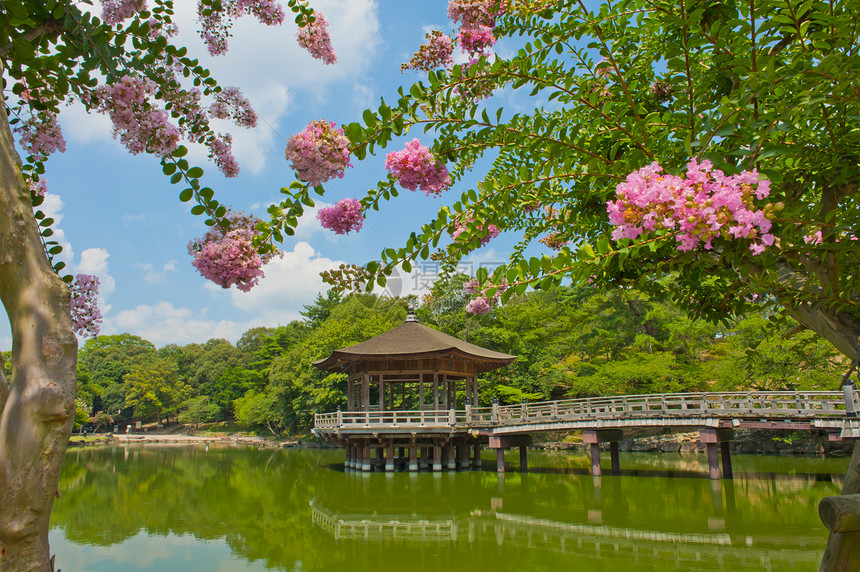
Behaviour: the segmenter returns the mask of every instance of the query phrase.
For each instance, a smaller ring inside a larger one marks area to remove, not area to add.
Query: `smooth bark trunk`
[[[4,572],[47,571],[51,569],[48,540],[50,514],[57,489],[62,461],[74,420],[75,376],[77,343],[71,325],[68,288],[52,270],[46,256],[32,211],[29,191],[25,186],[5,111],[0,107],[0,260],[0,297],[9,319],[13,336],[11,380],[0,379],[0,567]]]

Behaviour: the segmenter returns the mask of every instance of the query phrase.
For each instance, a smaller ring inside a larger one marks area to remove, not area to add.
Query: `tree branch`
[[[28,41],[32,41],[44,36],[55,37],[62,33],[64,29],[62,22],[55,19],[49,19],[44,21],[32,29],[17,37]],[[0,48],[0,58],[5,59],[7,58],[12,47],[12,42],[10,42]]]

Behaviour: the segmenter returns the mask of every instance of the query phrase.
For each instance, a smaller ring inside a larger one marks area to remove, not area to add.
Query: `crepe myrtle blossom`
[[[56,151],[65,152],[66,148],[66,143],[55,113],[49,112],[42,112],[33,115],[14,129],[19,134],[21,145],[27,154],[44,159]]]
[[[103,318],[98,307],[97,298],[99,287],[99,278],[93,275],[78,274],[69,287],[71,295],[71,318],[75,333],[83,337],[96,337],[99,333]]]
[[[189,243],[188,250],[193,257],[192,264],[204,278],[209,279],[223,288],[228,288],[234,285],[240,290],[246,292],[255,286],[264,275],[262,267],[278,253],[272,252],[260,255],[252,241],[258,232],[255,228],[260,219],[240,212],[229,212],[224,218],[227,222],[227,229],[216,225],[208,230],[204,236]]]
[[[507,289],[508,285],[507,281],[503,279],[501,283],[497,286],[489,284],[482,289],[476,278],[463,284],[463,290],[471,294],[479,294],[466,305],[465,311],[474,315],[487,314],[499,301],[502,293]],[[493,288],[496,292],[489,293]]]
[[[447,35],[438,30],[433,30],[425,34],[426,42],[420,46],[418,50],[410,59],[408,63],[401,64],[401,73],[411,69],[415,70],[427,72],[441,68],[447,68],[453,65],[453,40]]]
[[[219,4],[222,9],[218,10],[211,6],[198,1],[198,11],[199,33],[205,44],[210,54],[214,56],[224,54],[228,49],[228,41],[233,21],[246,15],[253,15],[257,20],[265,25],[273,26],[282,24],[285,18],[285,14],[281,5],[275,0],[224,0]]]
[[[494,224],[488,224],[480,228],[477,233],[481,234],[480,242],[480,246],[484,246],[500,234],[500,230]],[[468,230],[468,226],[473,222],[472,215],[467,213],[461,217],[456,223],[451,233],[452,238],[456,240],[461,235]]]
[[[213,117],[221,119],[232,119],[239,127],[250,128],[256,127],[258,118],[256,113],[251,106],[249,101],[244,96],[238,87],[227,87],[216,93],[214,103],[210,106],[209,110]]]
[[[312,57],[322,60],[325,64],[330,65],[336,63],[337,57],[332,47],[330,37],[328,31],[328,22],[325,16],[320,12],[316,10],[314,21],[303,27],[298,29],[296,33],[297,43],[303,48],[310,53]]]
[[[364,219],[360,202],[356,199],[352,198],[346,198],[329,207],[322,208],[317,212],[317,217],[323,227],[333,231],[337,234],[346,234],[352,231],[358,232],[363,226]]]
[[[140,12],[146,9],[146,0],[102,0],[102,18],[105,23],[112,26],[118,24]]]
[[[496,39],[492,32],[496,22],[496,17],[504,12],[503,1],[491,0],[450,0],[448,7],[448,16],[455,24],[460,23],[460,29],[458,35],[458,41],[463,52],[473,55],[479,54],[495,43]]]
[[[616,187],[617,200],[606,202],[610,222],[618,227],[611,233],[614,239],[628,238],[632,239],[654,231],[667,230],[676,232],[677,250],[690,251],[701,245],[711,250],[714,238],[735,239],[743,238],[751,241],[750,250],[757,255],[774,243],[774,236],[770,233],[773,211],[782,208],[781,204],[767,205],[761,210],[754,206],[753,199],[763,199],[769,195],[770,181],[761,178],[756,170],[728,176],[705,160],[700,163],[695,158],[688,163],[685,177],[663,174],[663,168],[655,162],[628,175],[625,181]]]
[[[437,160],[428,147],[421,144],[419,140],[416,138],[406,144],[404,150],[389,153],[386,158],[385,167],[398,181],[401,186],[411,191],[420,190],[429,195],[438,196],[451,185],[451,179],[447,168]]]
[[[349,142],[342,128],[337,128],[334,123],[323,120],[315,120],[310,122],[304,130],[292,136],[288,142],[285,151],[285,156],[292,164],[298,178],[307,181],[312,185],[316,186],[334,178],[342,178],[346,167],[351,167]]]
[[[95,89],[87,101],[99,111],[107,114],[113,123],[113,133],[132,154],[137,154],[145,151],[157,155],[167,155],[177,148],[180,136],[180,130],[169,122],[167,113],[163,110],[153,108],[148,98],[156,93],[156,84],[150,79],[125,75],[112,85],[102,85]]]

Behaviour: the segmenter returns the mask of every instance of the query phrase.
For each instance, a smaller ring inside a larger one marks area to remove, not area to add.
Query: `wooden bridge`
[[[479,466],[480,445],[485,442],[497,452],[497,470],[504,472],[504,449],[520,447],[521,470],[526,470],[525,449],[536,432],[583,430],[583,440],[590,445],[593,474],[600,475],[600,443],[609,443],[613,474],[619,473],[618,444],[625,429],[653,428],[699,430],[700,442],[706,446],[711,478],[731,478],[732,471],[728,445],[735,429],[814,430],[826,432],[830,440],[860,439],[860,421],[849,413],[858,409],[858,393],[853,393],[854,407],[846,411],[846,395],[841,392],[794,391],[777,392],[679,393],[588,398],[488,407],[467,406],[459,410],[369,410],[315,414],[315,435],[343,443],[347,448],[347,468],[371,471],[370,450],[377,439],[377,466],[394,471],[396,461],[402,461],[410,471],[422,468],[442,469],[444,455],[447,469],[468,468]],[[395,453],[395,448],[401,449],[399,458]]]

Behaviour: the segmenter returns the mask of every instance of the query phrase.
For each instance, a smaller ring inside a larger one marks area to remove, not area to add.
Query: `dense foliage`
[[[494,396],[507,403],[588,396],[688,391],[834,389],[844,368],[843,357],[809,331],[797,331],[792,325],[776,326],[761,316],[742,319],[724,327],[690,319],[679,309],[630,290],[601,291],[595,288],[555,287],[512,297],[509,302],[478,318],[466,313],[468,298],[456,285],[466,277],[459,276],[437,283],[417,311],[420,319],[427,325],[479,345],[519,356],[511,366],[482,376],[481,404],[488,405]],[[255,328],[245,333],[235,346],[226,340],[213,338],[204,344],[171,345],[158,349],[134,335],[101,336],[87,342],[79,352],[79,391],[91,413],[108,412],[117,423],[177,419],[195,424],[234,418],[241,426],[276,435],[308,432],[314,411],[332,411],[347,404],[345,376],[316,371],[310,364],[335,349],[357,343],[398,325],[404,318],[406,301],[366,295],[340,296],[331,292],[305,307],[302,320],[274,328]]]

